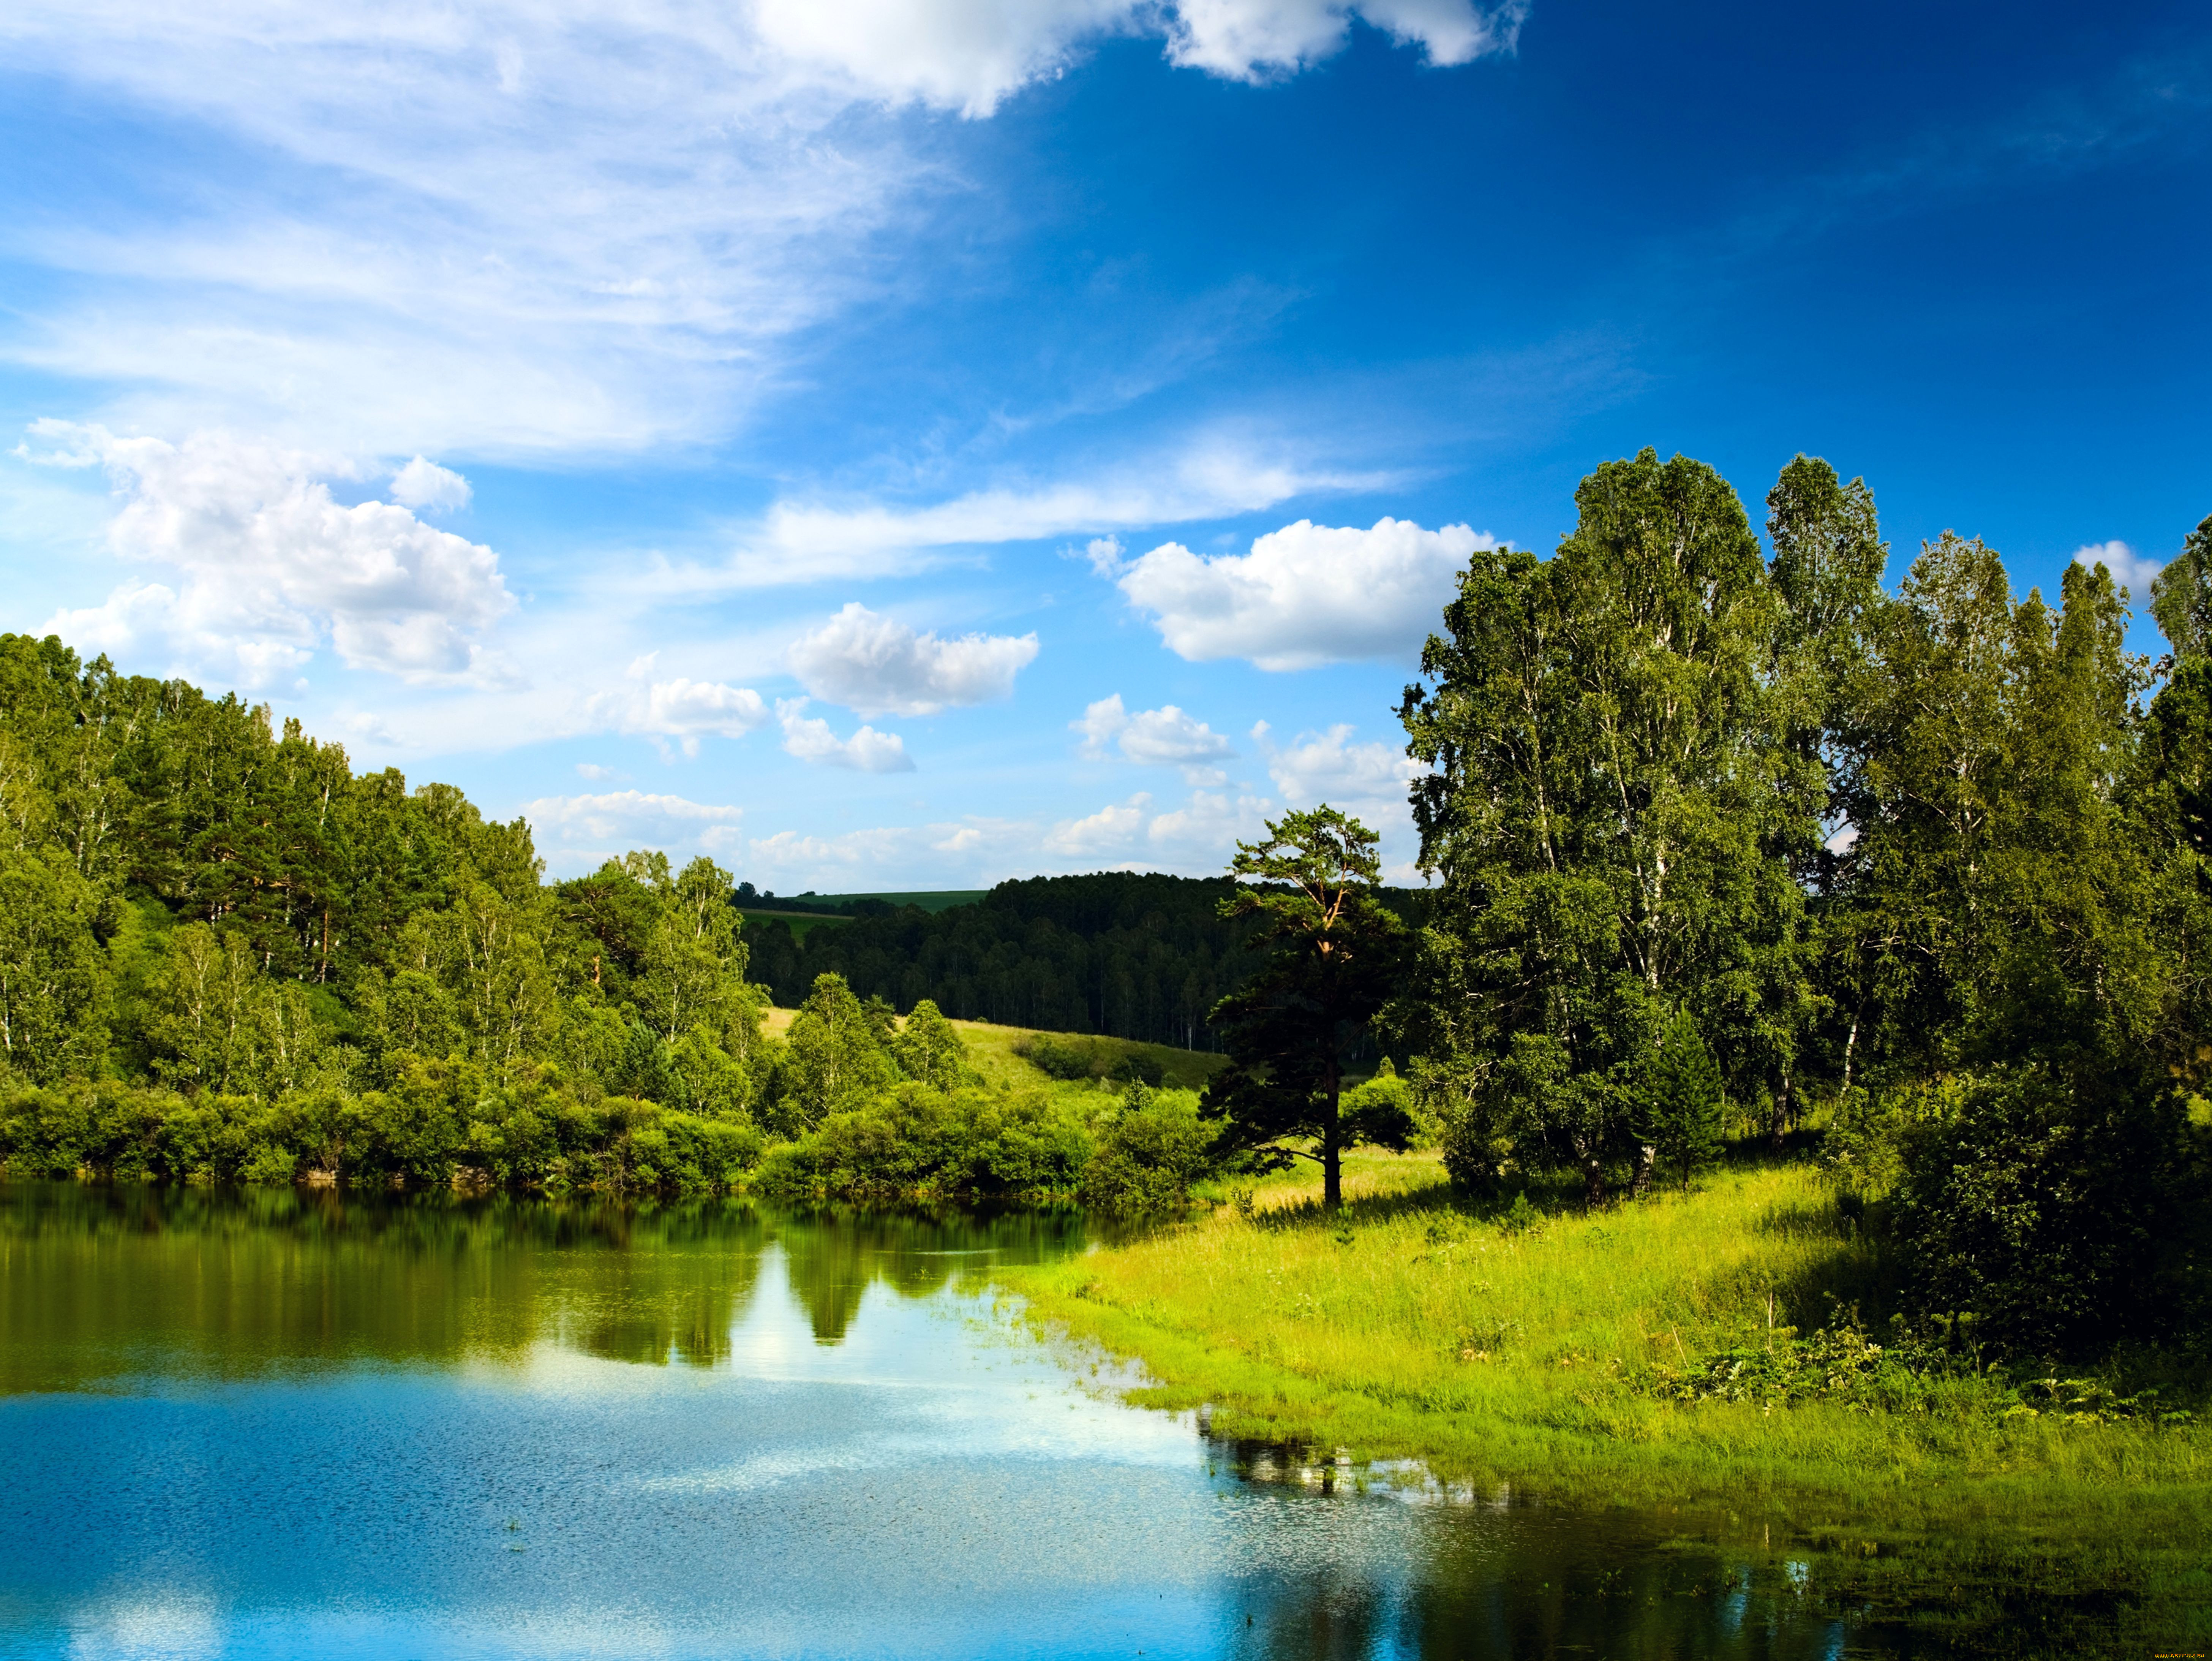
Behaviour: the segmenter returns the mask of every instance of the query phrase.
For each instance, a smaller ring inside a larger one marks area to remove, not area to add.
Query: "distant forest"
[[[811,928],[801,940],[779,919],[754,917],[745,927],[753,975],[781,1006],[795,1006],[823,972],[841,974],[860,997],[879,996],[903,1011],[927,998],[950,1017],[1053,1031],[1102,1034],[1204,1050],[1218,1048],[1206,1019],[1221,997],[1241,986],[1252,972],[1255,955],[1243,949],[1253,922],[1219,915],[1231,880],[1114,873],[1005,882],[976,904],[936,912],[862,901],[852,922]],[[1412,922],[1423,901],[1417,891],[1389,891],[1385,897]]]

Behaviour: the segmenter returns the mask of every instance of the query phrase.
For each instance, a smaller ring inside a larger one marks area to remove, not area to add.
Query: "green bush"
[[[1905,1139],[1893,1225],[1907,1255],[1912,1306],[1934,1314],[1971,1312],[2000,1348],[2042,1353],[2072,1352],[2124,1330],[2138,1315],[2156,1250],[2155,1226],[2172,1110],[2166,1099],[2118,1080],[2075,1081],[2051,1068],[2031,1066],[2002,1069],[1962,1085],[1951,1113],[1920,1122]]]
[[[1097,1046],[1078,1040],[1071,1040],[1050,1034],[1039,1034],[1018,1042],[1015,1051],[1054,1080],[1068,1081],[1100,1076],[1104,1068]]]
[[[1182,1092],[1158,1095],[1142,1086],[1131,1085],[1118,1111],[1109,1122],[1081,1175],[1079,1193],[1086,1207],[1121,1215],[1148,1215],[1170,1211],[1188,1203],[1191,1187],[1211,1170],[1212,1131],[1198,1116],[1195,1100]]]

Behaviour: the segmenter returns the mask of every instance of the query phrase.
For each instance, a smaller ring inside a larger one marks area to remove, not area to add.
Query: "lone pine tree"
[[[1403,1148],[1412,1134],[1412,1121],[1395,1095],[1347,1110],[1343,1102],[1346,1060],[1394,994],[1404,959],[1405,927],[1376,897],[1378,837],[1357,820],[1325,805],[1269,823],[1265,842],[1239,845],[1231,873],[1262,885],[1240,887],[1223,903],[1224,916],[1258,917],[1261,928],[1250,944],[1269,954],[1252,982],[1217,1005],[1212,1021],[1223,1033],[1229,1062],[1205,1092],[1204,1111],[1217,1125],[1217,1150],[1277,1170],[1302,1157],[1322,1165],[1326,1206],[1341,1206],[1341,1155],[1363,1142]]]

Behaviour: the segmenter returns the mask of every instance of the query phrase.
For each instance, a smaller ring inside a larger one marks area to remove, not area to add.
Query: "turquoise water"
[[[1081,1218],[788,1217],[732,1205],[636,1211],[501,1201],[380,1202],[17,1184],[0,1191],[0,1655],[33,1657],[1498,1657],[1590,1655],[1778,1658],[1979,1652],[2040,1628],[2075,1652],[2111,1629],[2096,1599],[2020,1606],[1869,1598],[1842,1569],[1848,1554],[1775,1538],[1771,1524],[1563,1508],[1221,1444],[1194,1421],[1118,1405],[1083,1360],[1034,1342],[983,1290],[990,1266],[1085,1249]]]

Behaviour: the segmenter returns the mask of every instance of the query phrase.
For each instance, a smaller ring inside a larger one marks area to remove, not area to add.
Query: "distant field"
[[[1024,1038],[1040,1036],[1030,1030],[957,1019],[952,1023],[967,1044],[970,1062],[993,1086],[1003,1082],[1018,1087],[1084,1089],[1101,1087],[1091,1084],[1059,1084],[1015,1052],[1015,1045]],[[1118,1055],[1133,1055],[1157,1061],[1163,1069],[1164,1084],[1170,1088],[1200,1089],[1225,1058],[1217,1055],[1114,1037],[1086,1035],[1054,1035]],[[779,1037],[787,1033],[796,1011],[773,1007],[765,1013],[766,1031]]]
[[[740,908],[740,916],[749,922],[775,919],[783,922],[790,929],[794,940],[802,941],[811,929],[823,926],[840,926],[852,920],[844,917],[816,916],[769,910]]]
[[[896,907],[915,906],[928,913],[937,913],[961,905],[975,903],[985,897],[988,891],[914,891],[787,896],[744,910],[746,915],[781,916],[787,918],[798,914],[782,908],[782,899],[795,906],[835,905],[861,900],[880,900]]]

